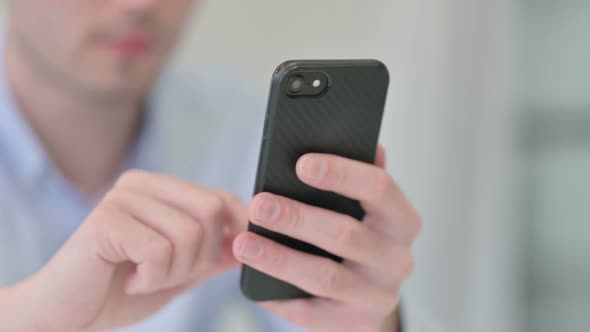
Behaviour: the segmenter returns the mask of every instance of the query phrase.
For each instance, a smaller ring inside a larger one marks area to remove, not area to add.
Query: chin
[[[125,97],[130,98],[136,98],[141,97],[150,91],[151,86],[155,83],[155,75],[149,75],[144,74],[140,75],[114,75],[111,77],[105,77],[101,80],[88,83],[89,90],[93,90],[104,96],[111,96],[118,99]]]
[[[83,94],[90,100],[92,100],[97,103],[107,106],[112,106],[130,103],[136,103],[147,96],[150,90],[148,84],[132,84],[128,82],[123,83],[117,82],[113,82],[109,84],[94,84],[88,85]]]
[[[155,82],[159,73],[160,61],[154,61],[159,59],[152,58],[150,59],[144,58],[134,62],[118,61],[99,62],[92,65],[86,64],[87,70],[83,77],[79,76],[77,80],[90,97],[95,96],[106,102],[111,101],[131,100],[134,101],[139,98],[144,98]]]

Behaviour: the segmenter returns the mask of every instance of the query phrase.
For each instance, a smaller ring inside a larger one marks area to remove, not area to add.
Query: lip
[[[146,53],[150,51],[153,47],[153,42],[148,38],[144,36],[138,35],[131,35],[113,39],[107,43],[108,47],[112,50],[124,56],[138,56]]]

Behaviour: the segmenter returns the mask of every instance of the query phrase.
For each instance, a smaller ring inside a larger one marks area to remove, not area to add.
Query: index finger
[[[133,170],[127,172],[121,176],[115,185],[136,192],[141,192],[173,206],[181,210],[197,220],[204,221],[209,221],[219,218],[223,218],[222,222],[226,222],[229,227],[235,232],[245,229],[247,222],[247,212],[245,204],[231,194],[204,187],[170,176],[163,174],[153,173],[141,170]]]
[[[396,183],[386,170],[378,166],[334,155],[314,153],[309,153],[300,158],[296,166],[296,171],[299,178],[308,185],[324,190],[334,192],[359,201],[368,212],[380,212],[388,215],[392,205],[404,205],[406,199]]]

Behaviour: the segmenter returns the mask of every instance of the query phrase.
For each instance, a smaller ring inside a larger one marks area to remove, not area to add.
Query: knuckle
[[[230,192],[222,192],[221,195],[223,197],[229,202],[236,203],[242,203],[242,199],[237,194]]]
[[[419,234],[423,226],[423,220],[418,210],[413,207],[411,207],[411,214],[410,214],[412,222],[413,227],[411,231],[411,236],[415,237]]]
[[[320,289],[323,293],[327,294],[331,294],[341,289],[342,281],[342,276],[336,264],[331,262],[330,264],[325,264],[325,267],[321,271],[320,276],[318,280]]]
[[[268,255],[268,262],[269,266],[272,271],[280,272],[285,270],[285,268],[288,264],[288,258],[284,251],[282,250],[276,250],[274,251],[268,250],[272,252]]]
[[[348,250],[360,247],[363,238],[361,225],[359,222],[350,220],[352,221],[342,222],[337,237],[337,243],[340,248],[344,248]]]
[[[120,193],[118,189],[113,188],[106,193],[100,205],[100,207],[104,207],[108,208],[109,207],[116,206],[116,202],[120,199]]]
[[[341,187],[342,186],[346,186],[350,181],[349,177],[349,173],[345,171],[345,169],[341,167],[336,167],[335,163],[333,163],[327,162],[327,174],[326,178],[335,186]]]
[[[122,257],[120,247],[113,244],[121,243],[122,239],[121,224],[125,222],[126,217],[124,212],[116,205],[106,201],[95,208],[84,222],[83,227],[85,232],[91,235],[95,241],[91,244],[93,251],[102,257],[107,259],[114,257]]]
[[[208,220],[215,219],[219,218],[222,214],[224,210],[224,201],[221,196],[217,194],[212,194],[214,195],[209,195],[206,199],[206,209],[203,213],[203,217]]]
[[[374,199],[377,201],[381,201],[385,197],[390,196],[394,190],[396,186],[394,180],[386,171],[382,170],[377,173],[372,190]]]
[[[290,211],[288,221],[287,221],[289,229],[295,230],[299,229],[301,224],[302,224],[304,216],[304,211],[305,213],[303,206],[299,204],[286,204],[278,203],[283,205],[287,205],[288,206],[286,208]]]
[[[132,196],[133,198],[133,193],[125,189],[119,187],[119,188],[115,187],[110,190],[104,197],[102,203],[103,205],[116,206],[121,206],[125,201],[129,201]]]
[[[398,255],[397,255],[395,264],[396,264],[399,278],[403,280],[407,279],[414,271],[414,259],[412,255],[409,251],[406,251]]]
[[[94,211],[91,214],[87,221],[102,228],[106,228],[109,229],[111,225],[122,219],[123,213],[120,208],[118,204],[111,200],[104,200],[100,205],[96,207]]]
[[[168,241],[160,240],[151,240],[148,247],[149,252],[148,253],[148,259],[152,261],[158,265],[163,265],[167,263],[171,256],[173,251],[173,247]]]
[[[178,238],[179,246],[184,247],[191,247],[201,239],[202,229],[200,224],[192,221],[192,224],[183,228],[181,232],[179,233]]]
[[[139,169],[131,169],[124,172],[124,173],[120,175],[115,184],[115,187],[125,186],[133,183],[140,182],[144,179],[147,174],[147,172],[143,170]]]

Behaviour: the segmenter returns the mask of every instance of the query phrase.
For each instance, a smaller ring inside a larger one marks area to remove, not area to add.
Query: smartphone
[[[349,215],[361,221],[365,214],[359,202],[332,192],[324,191],[308,186],[298,179],[295,168],[297,160],[306,153],[328,153],[368,163],[374,163],[389,81],[389,76],[386,66],[377,60],[293,60],[282,63],[273,74],[255,184],[254,193],[267,192],[283,196],[311,205]],[[247,298],[256,301],[279,300],[310,297],[313,296],[293,285],[272,277],[244,264],[241,276],[241,290]],[[341,262],[339,257],[309,244],[249,223],[248,230],[273,240],[281,244],[310,254],[323,256]]]

